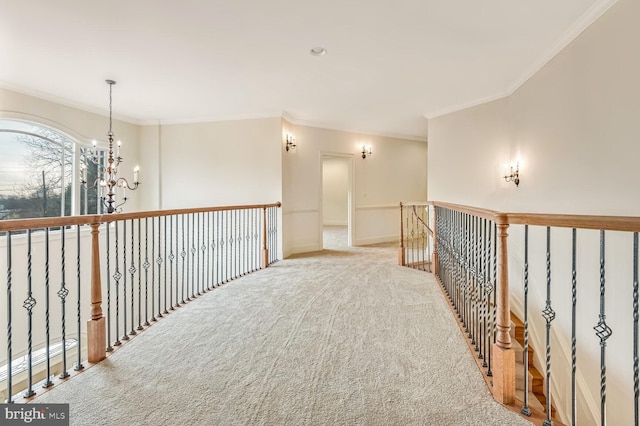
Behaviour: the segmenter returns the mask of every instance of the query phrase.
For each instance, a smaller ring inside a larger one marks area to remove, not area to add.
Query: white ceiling
[[[616,0],[329,0],[309,2],[302,0],[120,0],[98,1],[76,0],[0,0],[0,83],[5,87],[102,113],[108,109],[108,87],[104,80],[110,77],[118,82],[114,89],[114,115],[140,123],[162,123],[276,116],[284,114],[295,122],[331,128],[425,139],[426,118],[509,94]],[[308,53],[314,46],[326,47],[328,54],[319,58]]]

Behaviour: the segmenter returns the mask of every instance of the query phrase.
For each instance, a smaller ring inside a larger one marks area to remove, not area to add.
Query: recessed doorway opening
[[[322,154],[322,184],[321,203],[322,209],[321,232],[324,249],[340,250],[352,246],[352,234],[353,228],[352,224],[353,164],[353,155],[327,154]]]

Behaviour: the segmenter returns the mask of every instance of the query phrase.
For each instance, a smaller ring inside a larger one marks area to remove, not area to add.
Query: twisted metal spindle
[[[127,333],[127,257],[127,230],[126,221],[122,221],[123,229],[123,272],[122,276],[123,280],[123,320],[123,334],[121,338],[123,340],[129,340],[129,337]]]
[[[158,267],[157,292],[158,295],[157,300],[158,315],[157,316],[158,319],[163,317],[162,309],[161,305],[162,291],[161,282],[162,284],[162,265],[163,261],[162,256],[162,250],[161,246],[162,242],[162,228],[161,217],[158,217],[158,233],[157,237],[158,247],[157,245],[158,252],[157,257],[154,259]]]
[[[195,256],[197,251],[195,246],[196,242],[196,222],[194,214],[192,212],[191,217],[191,270],[191,287],[190,294],[194,299],[196,296],[197,277],[196,270],[196,261]]]
[[[130,320],[131,326],[131,330],[129,331],[129,335],[136,335],[135,326],[135,286],[134,284],[135,280],[135,276],[137,269],[135,262],[135,240],[134,221],[133,219],[130,220],[131,236],[131,243],[130,241],[131,249],[131,261],[129,271],[131,280],[130,303],[130,310],[131,316]]]
[[[142,324],[142,308],[141,310],[142,302],[142,275],[139,270],[138,275],[138,323],[137,330],[139,331],[143,329]],[[138,266],[142,265],[142,256],[141,243],[142,239],[141,224],[141,219],[137,219],[138,231]]]
[[[153,322],[157,321],[155,314],[155,267],[150,264],[151,274],[151,295],[150,299],[151,311],[151,321]],[[155,262],[155,218],[151,217],[151,262]]]
[[[575,227],[572,230],[572,328],[571,349],[572,371],[571,385],[572,389],[571,394],[571,425],[577,425],[577,408],[576,385],[577,353],[576,325],[577,323],[576,317],[577,293],[577,267],[576,262],[577,240],[577,232]]]
[[[168,292],[167,273],[167,263],[169,262],[164,261],[164,309],[163,314],[168,314],[168,306],[167,302],[169,294]],[[167,257],[167,242],[168,238],[167,229],[167,216],[164,216],[164,254],[165,260]]]
[[[28,387],[24,394],[23,394],[25,398],[29,398],[35,395],[36,393],[33,389],[33,353],[32,349],[33,335],[32,336],[33,330],[32,323],[33,309],[36,305],[36,301],[33,297],[32,288],[32,228],[27,231],[28,240],[27,238],[27,297],[23,303],[23,307],[27,310],[28,320],[28,334],[27,338],[28,343],[27,354],[28,363],[27,367],[28,373]]]
[[[529,239],[529,226],[525,224],[524,231],[524,292],[524,347],[523,352],[524,360],[523,358],[524,370],[524,393],[523,400],[524,404],[521,410],[521,413],[527,416],[531,416],[531,411],[528,404],[529,400],[528,393],[529,393],[528,378],[529,369],[528,362],[529,334],[528,311],[529,276],[529,263],[528,259]]]
[[[145,218],[145,260],[143,264],[143,267],[145,271],[145,319],[144,326],[150,326],[149,319],[149,312],[148,306],[149,308],[148,295],[148,271],[151,265],[149,261],[148,242],[148,236],[149,232],[148,223],[148,218]]]
[[[76,304],[77,313],[77,360],[73,370],[78,371],[84,369],[82,362],[82,342],[81,338],[82,334],[81,313],[81,254],[81,232],[80,225],[77,225],[76,229],[77,255],[77,306]]]
[[[62,359],[63,367],[59,378],[64,379],[70,376],[67,370],[66,329],[66,298],[69,292],[69,291],[66,287],[66,245],[65,228],[63,225],[61,228],[61,285],[60,289],[57,293],[61,301],[61,328],[62,350]]]
[[[122,344],[118,337],[119,333],[119,286],[121,275],[119,271],[119,242],[118,221],[114,221],[115,231],[115,271],[113,277],[115,282],[116,302],[116,313],[115,328],[116,340],[113,345],[118,346]]]
[[[109,228],[110,224],[108,222],[106,225],[106,246],[105,250],[106,256],[106,268],[107,290],[107,346],[106,351],[109,352],[113,351],[113,347],[111,345],[111,314],[110,316],[111,308],[111,280],[110,263],[111,259],[110,254],[110,232]]]
[[[639,402],[640,390],[639,369],[638,346],[638,323],[639,315],[638,308],[639,304],[638,295],[638,235],[636,231],[633,235],[633,345],[633,349],[634,401],[634,425],[638,426],[639,422]]]
[[[12,232],[10,231],[6,233],[7,275],[7,351],[7,403],[13,403],[13,393],[12,378],[13,374],[12,369],[12,239],[11,241]]]
[[[170,310],[175,310],[175,306],[177,305],[178,297],[177,291],[177,287],[176,285],[175,301],[175,305],[172,299],[173,299],[173,276],[174,278],[173,271],[175,256],[173,246],[173,241],[171,237],[174,235],[173,228],[174,216],[171,215],[169,223],[169,248],[170,246],[169,261],[170,265],[169,272],[170,281],[169,286],[169,291],[170,295],[169,302]]]
[[[45,334],[46,362],[46,378],[42,388],[48,388],[53,386],[51,370],[50,339],[50,241],[49,226],[45,230]],[[7,366],[8,366],[12,363],[9,362]]]
[[[555,318],[555,313],[551,306],[551,268],[550,245],[550,226],[545,229],[547,233],[546,246],[546,278],[547,286],[545,307],[542,313],[542,315],[546,322],[546,400],[547,404],[546,411],[546,417],[543,423],[543,426],[552,426],[551,415],[551,400],[550,387],[551,365],[551,352],[550,339],[551,323]]]
[[[600,425],[606,425],[606,341],[612,334],[612,329],[606,324],[605,317],[605,257],[605,231],[601,230],[600,233],[600,303],[599,322],[594,328],[597,336],[600,340],[601,352],[600,356],[601,368],[600,392],[601,400],[601,416]]]

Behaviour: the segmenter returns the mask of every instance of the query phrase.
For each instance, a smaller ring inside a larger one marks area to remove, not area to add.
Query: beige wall
[[[427,147],[425,142],[359,134],[292,124],[285,120],[283,124],[283,135],[290,131],[296,138],[297,148],[287,153],[283,148],[283,191],[284,237],[285,255],[322,249],[322,158],[326,155],[342,155],[352,163],[353,176],[351,184],[353,202],[351,208],[352,222],[351,237],[354,245],[370,244],[396,240],[399,235],[398,205],[400,201],[418,201],[426,199],[426,177]],[[372,145],[373,155],[362,160],[360,151],[363,143]]]
[[[148,167],[152,170],[154,162],[157,173],[157,186],[151,193],[149,207],[156,208],[152,203],[157,202],[161,209],[223,205],[266,203],[281,201],[281,165],[280,146],[281,120],[277,118],[153,126],[143,126],[141,142],[150,153],[145,161],[150,163]]]
[[[640,24],[640,1],[621,0],[509,97],[434,119],[429,121],[429,193],[431,199],[478,206],[502,211],[626,215],[640,216],[640,174],[636,163],[640,153]],[[607,321],[615,333],[608,342],[607,385],[608,419],[611,424],[628,424],[632,406],[631,313],[631,237],[609,233],[607,239]],[[579,240],[578,384],[582,423],[589,424],[599,416],[599,344],[592,328],[598,321],[599,279],[598,232],[580,232]],[[570,409],[566,396],[570,394],[571,249],[569,232],[553,230],[552,235],[552,300],[557,316],[553,323],[553,370],[552,391],[558,411],[566,419]],[[532,232],[530,281],[533,330],[532,340],[538,354],[537,365],[543,366],[544,326],[540,313],[544,306],[546,274],[544,231],[534,228]],[[514,311],[522,315],[523,250],[522,227],[511,227],[509,240],[510,258],[509,262]],[[503,164],[520,158],[522,162],[520,188],[501,179]]]

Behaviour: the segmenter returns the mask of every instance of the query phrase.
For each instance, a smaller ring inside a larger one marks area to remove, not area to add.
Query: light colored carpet
[[[440,290],[430,274],[396,266],[396,244],[332,250],[292,258],[214,290],[164,318],[100,364],[35,399],[37,403],[69,401],[72,425],[431,425],[528,425],[527,421],[493,401]]]

